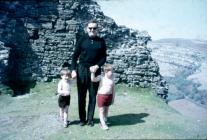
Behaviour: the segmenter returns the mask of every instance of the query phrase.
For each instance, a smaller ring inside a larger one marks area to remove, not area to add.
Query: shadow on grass
[[[143,113],[135,114],[131,113],[129,114],[122,114],[114,116],[109,116],[108,119],[110,123],[110,126],[126,125],[133,125],[139,123],[143,123],[146,121],[142,119],[150,115],[147,113]],[[70,124],[71,125],[77,125],[79,124],[79,120],[73,120],[75,121],[71,121]],[[100,118],[94,118],[94,124],[98,124],[100,122],[99,119]]]
[[[78,125],[79,124],[79,120],[74,120],[70,122],[70,125]]]
[[[131,113],[129,114],[122,114],[114,116],[109,116],[109,119],[108,117],[111,126],[124,125],[133,125],[139,123],[143,123],[146,121],[142,119],[150,115],[147,113],[143,113],[135,114]]]

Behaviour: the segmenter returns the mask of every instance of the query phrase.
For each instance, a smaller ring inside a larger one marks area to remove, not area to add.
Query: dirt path
[[[186,116],[197,120],[198,121],[202,121],[207,122],[207,110],[198,106],[195,104],[191,102],[186,99],[181,99],[179,100],[175,100],[168,103],[170,107],[174,108],[176,110],[182,114]]]

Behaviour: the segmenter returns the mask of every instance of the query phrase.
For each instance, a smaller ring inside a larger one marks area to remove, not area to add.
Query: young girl
[[[67,69],[62,69],[60,73],[61,77],[61,79],[58,84],[58,87],[57,92],[59,97],[58,100],[58,104],[60,108],[60,116],[64,123],[63,122],[64,126],[64,127],[68,127],[68,110],[70,103],[71,86],[70,84],[71,82],[70,83],[71,74],[69,70]]]
[[[110,105],[113,104],[114,100],[115,93],[114,89],[114,85],[113,74],[112,66],[110,64],[106,64],[104,67],[104,76],[99,75],[96,77],[95,78],[95,73],[93,69],[94,68],[90,68],[91,74],[91,80],[92,82],[96,82],[100,81],[100,84],[99,89],[97,95],[97,99],[99,110],[99,116],[101,124],[102,129],[107,130],[109,129],[107,125],[107,120],[109,108]]]

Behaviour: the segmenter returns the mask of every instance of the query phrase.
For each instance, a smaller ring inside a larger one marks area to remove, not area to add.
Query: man
[[[77,41],[75,50],[72,59],[72,78],[77,78],[78,100],[79,114],[80,122],[80,126],[84,126],[86,123],[90,126],[93,126],[94,124],[93,120],[94,116],[94,112],[96,103],[96,96],[99,84],[95,82],[91,82],[90,74],[90,68],[96,72],[95,74],[97,75],[101,74],[101,70],[100,68],[106,61],[106,47],[104,39],[101,38],[97,36],[97,32],[98,26],[96,21],[92,20],[87,25],[87,35],[86,35],[82,37]],[[87,120],[86,117],[86,99],[87,89],[89,93],[89,99],[87,115]],[[78,65],[77,61],[79,61]]]

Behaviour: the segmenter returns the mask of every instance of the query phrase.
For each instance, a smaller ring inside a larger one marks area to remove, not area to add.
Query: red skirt
[[[97,94],[97,99],[98,107],[110,106],[112,102],[112,99],[113,95],[111,94]]]

